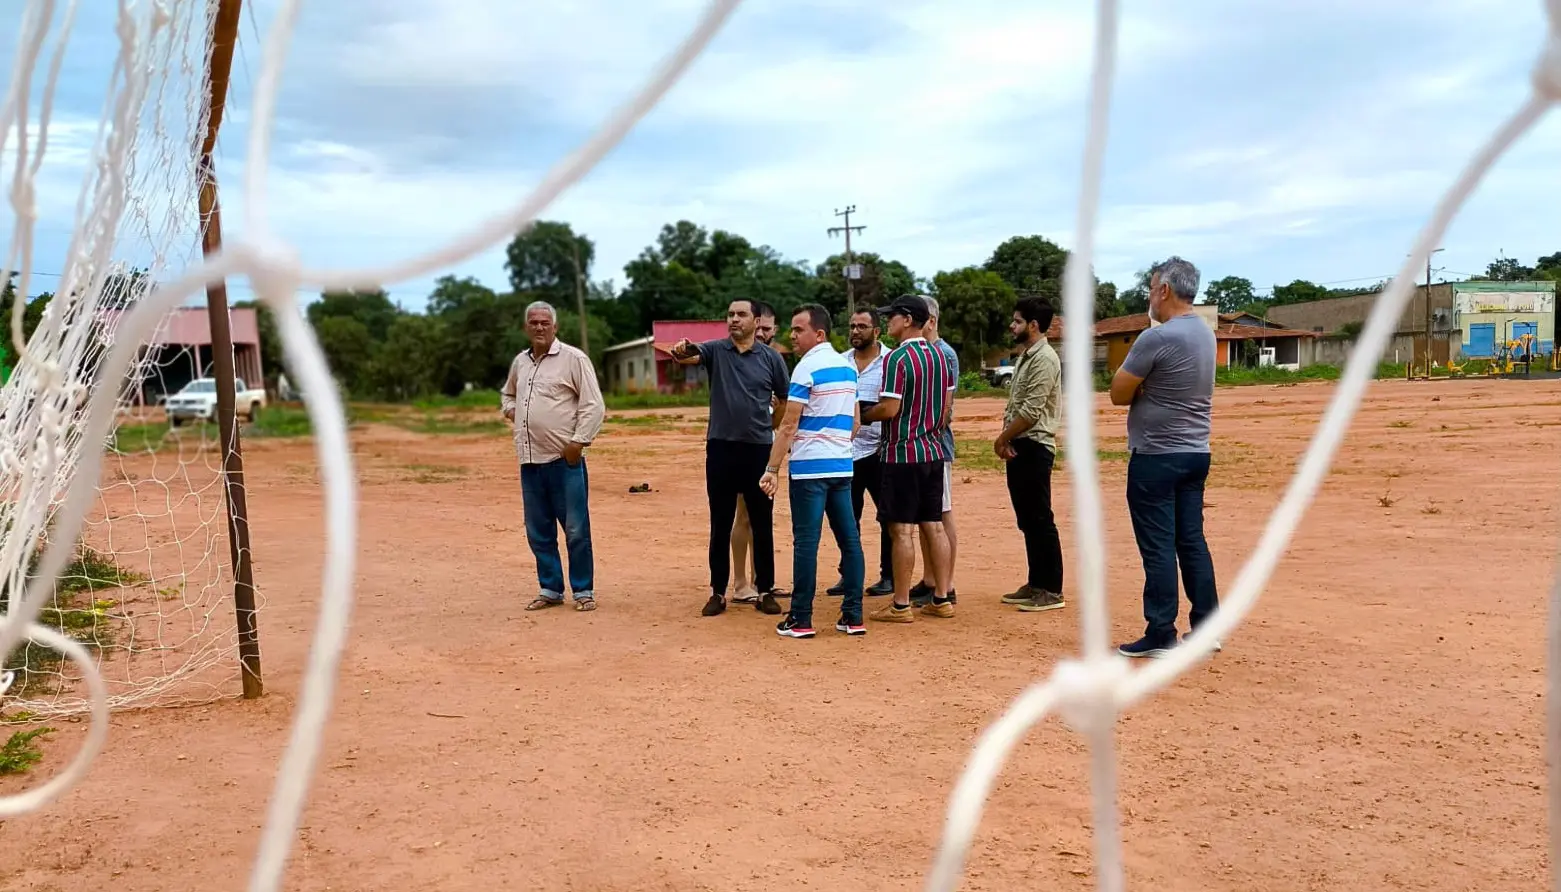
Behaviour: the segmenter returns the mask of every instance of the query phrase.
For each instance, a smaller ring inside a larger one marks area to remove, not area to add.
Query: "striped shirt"
[[[797,364],[793,372],[788,394],[789,401],[800,404],[802,411],[798,429],[791,448],[790,479],[808,479],[853,476],[852,438],[857,392],[857,373],[850,361],[836,352],[827,341],[810,349]]]
[[[882,461],[892,464],[953,461],[953,455],[947,450],[942,437],[943,418],[957,384],[952,368],[942,353],[923,338],[918,337],[904,341],[890,353],[885,362],[884,379],[880,399],[898,399],[900,403],[899,415],[884,424],[881,446]]]
[[[882,388],[884,363],[889,350],[881,344],[877,344],[877,354],[866,367],[857,373],[857,399],[859,403],[877,403]],[[861,423],[853,443],[852,452],[854,460],[860,460],[874,456],[878,453],[882,422]],[[848,347],[841,355],[854,369],[856,365],[855,350]]]

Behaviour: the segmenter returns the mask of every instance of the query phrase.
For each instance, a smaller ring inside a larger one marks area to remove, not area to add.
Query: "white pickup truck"
[[[178,392],[165,398],[165,410],[172,426],[179,426],[189,420],[215,421],[216,416],[217,394],[217,381],[211,378],[200,378],[190,382]],[[235,412],[251,422],[256,420],[259,410],[267,404],[266,392],[262,389],[248,389],[243,379],[235,379]]]

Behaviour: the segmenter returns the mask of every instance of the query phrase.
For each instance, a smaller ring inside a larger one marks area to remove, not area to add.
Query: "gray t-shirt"
[[[696,344],[701,365],[709,371],[711,402],[707,439],[760,444],[773,443],[771,404],[772,397],[783,402],[787,399],[790,377],[784,360],[779,353],[769,346],[755,342],[749,352],[739,352],[731,339],[719,339]]]
[[[1210,433],[1216,357],[1216,337],[1205,321],[1197,315],[1184,314],[1143,332],[1134,342],[1121,368],[1144,381],[1128,413],[1128,449],[1137,454],[1210,453]]]
[[[943,355],[952,368],[954,378],[957,384],[960,374],[959,360],[956,352],[948,342],[940,337],[934,345]],[[955,454],[956,445],[951,426],[942,427],[940,436],[951,462]]]

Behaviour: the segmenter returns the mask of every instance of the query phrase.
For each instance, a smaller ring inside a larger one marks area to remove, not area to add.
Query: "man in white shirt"
[[[790,454],[789,487],[794,542],[793,587],[790,611],[777,626],[777,634],[790,638],[814,638],[812,615],[822,523],[826,515],[842,557],[845,590],[836,630],[851,636],[866,634],[862,611],[864,568],[856,522],[852,515],[851,490],[853,473],[852,444],[859,422],[856,369],[829,344],[830,316],[821,305],[801,307],[792,318],[792,344],[801,357],[792,373],[784,414],[760,486],[772,498],[778,489],[780,463]]]
[[[880,531],[879,580],[865,590],[867,596],[885,596],[893,594],[892,540],[882,520],[881,462],[878,453],[882,422],[860,424],[852,445],[853,460],[852,505],[861,539],[861,518],[865,505],[865,495],[872,495]],[[851,315],[848,336],[850,348],[842,354],[852,363],[857,373],[857,399],[860,411],[864,412],[878,401],[883,381],[884,361],[888,351],[881,341],[881,325],[876,310],[864,307]],[[829,595],[839,597],[845,594],[844,571],[841,567],[841,581],[827,591]]]

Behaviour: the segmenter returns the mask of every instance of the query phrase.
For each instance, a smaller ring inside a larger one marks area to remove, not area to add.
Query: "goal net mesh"
[[[0,566],[5,612],[37,573],[39,557],[55,536],[54,517],[85,450],[107,449],[97,489],[69,562],[54,584],[38,619],[89,647],[116,707],[200,701],[237,692],[236,638],[220,452],[210,424],[172,428],[155,404],[167,391],[208,370],[210,347],[180,333],[200,326],[174,324],[206,310],[197,306],[164,317],[124,372],[111,374],[103,366],[126,312],[144,299],[160,278],[189,266],[201,244],[195,153],[208,116],[202,71],[214,6],[202,0],[166,0],[123,6],[118,24],[126,49],[115,63],[102,125],[95,130],[54,116],[52,65],[75,10],[62,3],[29,3],[22,16],[18,64],[7,99],[0,148],[13,222],[10,248],[0,273],[14,295],[4,321],[11,373],[0,394]],[[13,678],[0,720],[15,721],[83,712],[87,707],[80,669],[51,647],[30,643],[3,661]],[[68,250],[34,251],[36,216],[58,212],[73,200],[78,212]],[[114,431],[104,443],[85,439],[86,396],[104,387],[119,396]],[[21,319],[23,341],[11,339],[13,315]]]
[[[325,561],[320,612],[290,741],[282,757],[249,888],[254,892],[279,889],[318,758],[352,606],[356,525],[353,469],[340,402],[315,339],[293,304],[296,291],[368,288],[440,271],[510,237],[594,166],[678,80],[738,6],[738,0],[713,0],[688,37],[635,95],[509,211],[481,223],[458,239],[382,269],[306,270],[266,226],[265,173],[277,87],[301,0],[277,0],[254,90],[243,187],[245,239],[173,276],[195,249],[192,130],[200,124],[204,39],[211,26],[206,2],[120,2],[119,39],[129,60],[107,91],[107,135],[99,147],[59,292],[71,295],[40,324],[35,354],[4,393],[3,426],[7,533],[0,559],[11,602],[0,636],[0,653],[12,667],[26,638],[53,642],[79,665],[37,708],[79,708],[90,703],[93,721],[83,750],[67,769],[36,790],[0,799],[0,818],[29,812],[69,790],[101,746],[110,697],[163,696],[206,667],[231,662],[228,623],[220,617],[226,580],[217,524],[222,512],[215,462],[197,440],[142,456],[100,451],[146,358],[138,344],[153,339],[160,318],[212,280],[241,274],[274,307],[292,373],[314,398],[309,407],[325,495]],[[1095,0],[1097,23],[1074,245],[1064,282],[1065,416],[1073,486],[1082,650],[1026,691],[981,736],[952,794],[943,839],[925,883],[930,891],[956,888],[988,794],[1010,751],[1034,723],[1054,715],[1081,732],[1089,746],[1097,886],[1110,892],[1123,889],[1114,744],[1118,716],[1191,670],[1250,613],[1329,468],[1428,255],[1487,171],[1561,96],[1561,0],[1545,0],[1551,24],[1529,96],[1494,133],[1436,205],[1398,274],[1379,298],[1316,433],[1280,503],[1215,615],[1165,658],[1135,670],[1110,650],[1105,578],[1103,510],[1093,441],[1095,397],[1091,385],[1094,243],[1118,32],[1117,0]],[[24,271],[34,262],[28,228],[35,172],[25,131],[48,106],[47,24],[75,4],[30,0],[0,136],[16,181],[10,194],[18,222],[11,253]],[[50,546],[35,573],[46,583],[69,565],[77,539],[109,556],[131,555],[138,581],[93,597],[121,643],[82,648],[42,624],[58,584],[36,584],[17,602],[37,542]],[[169,271],[168,282],[139,297],[112,327],[101,324],[99,311],[117,300],[103,288],[120,255],[148,249],[147,269]],[[1552,692],[1561,666],[1561,635],[1553,617],[1549,652]],[[1552,774],[1560,715],[1553,701],[1549,718]],[[161,600],[158,582],[176,578],[181,595]],[[142,634],[150,615],[175,632]],[[138,658],[158,663],[136,682]],[[34,113],[25,99],[42,96]]]

